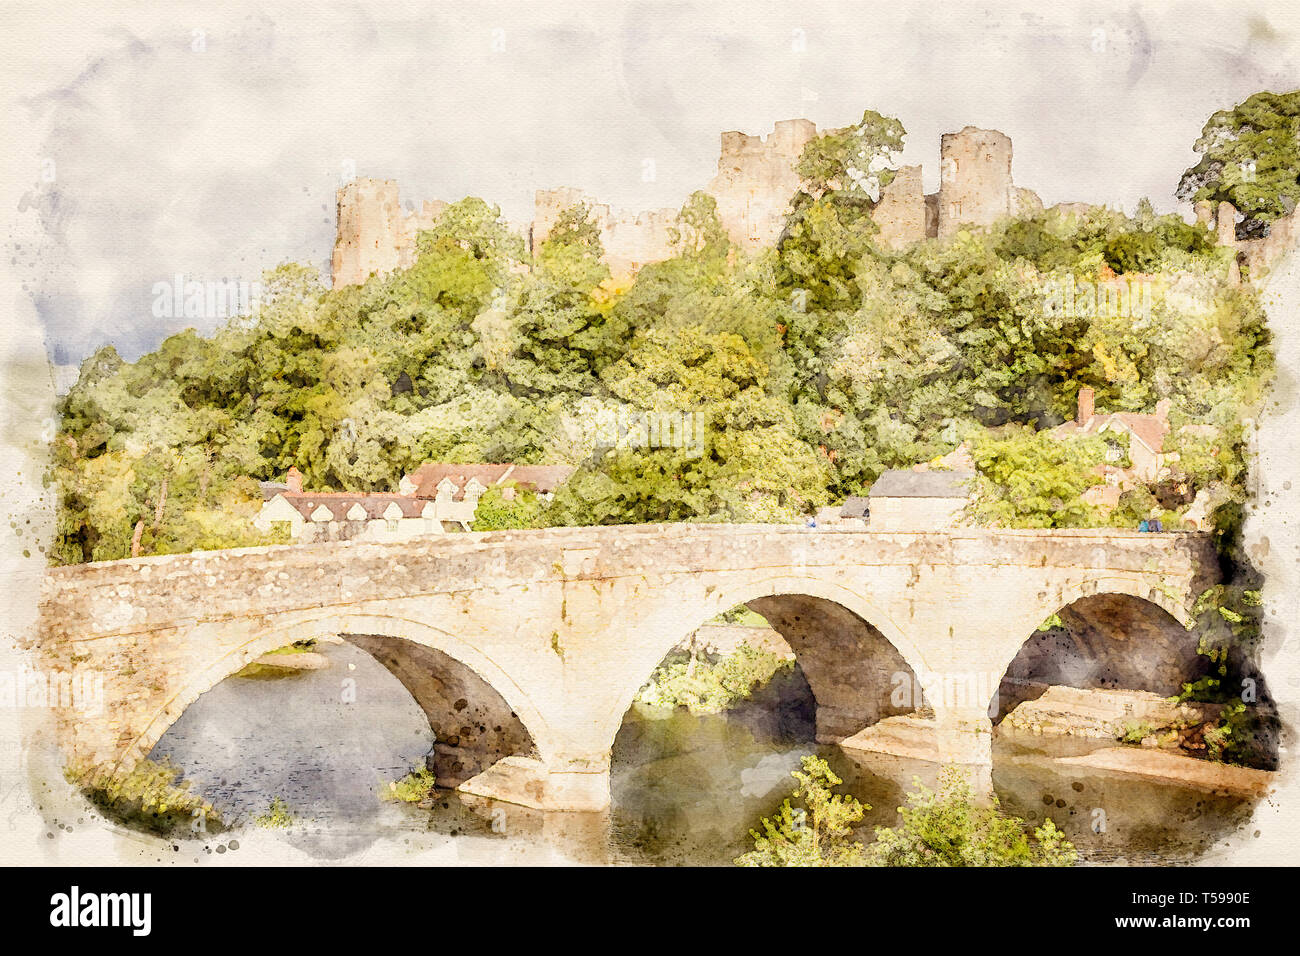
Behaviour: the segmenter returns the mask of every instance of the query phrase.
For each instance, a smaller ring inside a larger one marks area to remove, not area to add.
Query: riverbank
[[[1259,798],[1274,787],[1275,773],[1209,760],[1182,749],[1189,744],[1194,747],[1203,727],[1217,719],[1221,705],[1176,702],[1147,692],[1095,690],[1053,686],[1043,688],[1039,697],[1017,705],[994,730],[995,740],[1019,740],[1028,749],[1041,749],[1044,759],[1066,766],[1088,767],[1109,773],[1186,786],[1213,794]],[[939,763],[935,720],[927,715],[910,714],[885,718],[840,743],[845,750]],[[1050,753],[1052,749],[1083,752]]]

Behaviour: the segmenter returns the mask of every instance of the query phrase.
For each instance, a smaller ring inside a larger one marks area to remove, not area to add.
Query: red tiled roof
[[[462,500],[464,487],[473,478],[485,487],[501,483],[516,482],[523,488],[540,492],[553,492],[575,469],[570,465],[521,465],[481,463],[446,463],[430,462],[422,465],[406,477],[416,486],[413,495],[418,498],[434,498],[437,494],[437,486],[445,477],[456,486],[455,500]]]
[[[1120,420],[1144,444],[1153,451],[1158,453],[1163,451],[1163,439],[1168,430],[1168,424],[1154,415],[1130,413],[1117,413],[1110,416],[1112,420]]]
[[[437,496],[437,486],[446,478],[455,486],[452,501],[463,501],[467,484],[475,478],[485,488],[498,483],[516,482],[523,488],[540,492],[552,492],[576,469],[566,465],[459,464],[445,463],[426,463],[406,477],[416,486],[412,494],[388,493],[310,492],[292,493],[283,484],[265,488],[265,497],[269,498],[278,493],[306,519],[311,520],[311,515],[321,504],[329,508],[335,520],[344,521],[349,510],[358,503],[366,512],[368,519],[380,519],[390,504],[395,503],[401,508],[403,517],[420,517],[424,507]]]
[[[1050,430],[1051,434],[1058,437],[1072,437],[1079,434],[1090,435],[1098,434],[1104,426],[1121,425],[1155,453],[1163,452],[1163,439],[1168,430],[1167,423],[1158,416],[1152,414],[1134,413],[1104,413],[1094,415],[1081,426],[1075,421],[1069,421]]]

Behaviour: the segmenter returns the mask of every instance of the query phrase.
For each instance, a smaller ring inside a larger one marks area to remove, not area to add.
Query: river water
[[[476,848],[467,861],[536,860],[539,853],[573,862],[654,865],[725,865],[753,846],[747,831],[788,797],[801,756],[814,752],[826,757],[849,791],[870,806],[860,837],[869,842],[873,827],[894,825],[915,776],[933,786],[936,771],[932,764],[816,746],[812,739],[812,700],[800,673],[776,679],[754,700],[722,716],[700,716],[633,705],[615,743],[611,776],[612,808],[605,814],[547,814],[439,790],[431,808],[379,800],[379,790],[421,764],[434,743],[427,719],[400,683],[367,653],[347,643],[316,648],[332,660],[330,668],[271,678],[230,677],[192,704],[154,748],[152,759],[168,758],[233,824],[249,824],[279,797],[299,822],[280,837],[323,861],[358,855],[378,837],[398,837],[416,849],[454,841]],[[1076,845],[1085,863],[1184,864],[1247,823],[1254,802],[1080,768],[1064,769],[1050,758],[1094,745],[1018,741],[995,740],[994,787],[1004,808],[1036,824],[1049,815]],[[345,677],[355,680],[355,700],[347,702],[340,688]]]

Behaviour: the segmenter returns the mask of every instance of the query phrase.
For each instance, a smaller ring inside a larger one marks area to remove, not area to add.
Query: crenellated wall
[[[705,190],[716,199],[719,217],[733,243],[743,250],[751,252],[775,243],[781,232],[791,199],[801,184],[794,168],[805,145],[817,136],[817,126],[807,119],[791,119],[777,122],[772,132],[763,137],[732,131],[722,133],[717,172]]]
[[[580,190],[568,187],[536,191],[534,219],[530,232],[530,245],[534,251],[544,242],[565,210],[585,203],[590,209],[591,220],[599,227],[605,262],[615,277],[626,277],[634,274],[644,265],[670,258],[673,254],[671,232],[676,220],[677,210],[666,208],[637,213],[617,212]]]

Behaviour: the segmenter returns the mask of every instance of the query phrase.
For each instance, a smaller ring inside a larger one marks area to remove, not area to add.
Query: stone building
[[[730,131],[721,134],[720,153],[716,174],[705,190],[716,199],[718,215],[732,242],[743,251],[752,252],[774,244],[779,237],[792,198],[799,188],[800,182],[794,168],[805,145],[818,135],[816,125],[807,119],[790,119],[775,123],[772,133],[765,137]]]
[[[574,469],[570,466],[526,466],[506,464],[461,464],[427,463],[402,479],[398,493],[361,493],[304,491],[301,472],[291,467],[283,486],[263,485],[266,500],[253,525],[265,534],[282,527],[294,543],[341,540],[398,541],[431,534],[471,530],[480,497],[491,485],[502,485],[505,498],[512,498],[516,488],[534,491],[547,500]]]
[[[947,238],[964,227],[984,228],[1000,218],[1040,211],[1044,204],[1033,191],[1016,186],[1012,178],[1012,140],[1001,131],[968,127],[942,136],[940,146],[940,188],[926,195],[920,166],[903,166],[883,192],[874,214],[884,244],[895,249],[929,238]],[[817,126],[806,118],[780,120],[766,137],[732,130],[721,134],[717,172],[704,190],[716,199],[718,216],[732,243],[748,254],[777,243],[800,181],[795,168],[803,148],[818,135]],[[417,213],[400,208],[396,182],[362,178],[338,190],[338,229],[333,260],[334,287],[364,282],[369,276],[408,266],[414,261],[417,233],[435,223],[447,204],[427,201]],[[671,234],[678,210],[665,208],[638,212],[618,212],[578,189],[563,187],[536,191],[533,223],[523,231],[533,251],[544,241],[565,209],[584,203],[591,207],[593,221],[598,225],[607,264],[615,276],[627,278],[646,265],[674,255]],[[1273,244],[1291,243],[1291,225],[1279,226]],[[1082,212],[1093,207],[1077,204],[1057,204],[1061,212]],[[1263,254],[1259,252],[1245,251],[1246,258]]]
[[[906,469],[884,471],[868,491],[868,528],[873,531],[936,531],[961,525],[961,513],[970,499],[970,484],[974,478],[974,472],[966,470],[935,470],[921,471]]]
[[[1043,210],[1042,200],[1031,190],[1016,186],[1012,177],[1012,140],[1002,132],[968,126],[957,132],[943,134],[940,146],[940,188],[934,193],[924,194],[921,165],[900,167],[890,184],[884,188],[873,218],[880,229],[883,242],[896,249],[927,238],[948,238],[963,228],[982,228],[1008,216],[1031,214]]]
[[[384,275],[396,269],[407,268],[415,262],[418,233],[433,226],[449,204],[443,201],[425,201],[417,212],[404,209],[400,206],[398,185],[394,180],[356,179],[337,190],[337,221],[336,240],[332,257],[332,284],[334,288],[363,283],[373,274]]]

